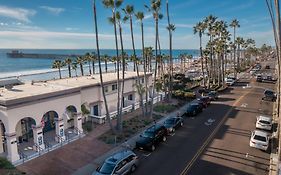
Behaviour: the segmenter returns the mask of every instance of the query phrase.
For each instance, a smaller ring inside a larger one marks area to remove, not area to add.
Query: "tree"
[[[159,19],[163,18],[162,17],[162,14],[160,14],[161,6],[161,0],[151,0],[151,2],[150,7],[149,7],[145,5],[145,6],[148,10],[148,11],[152,12],[153,18],[154,16],[155,26],[155,66],[153,82],[154,82],[152,88],[152,100],[150,106],[150,118],[152,118],[153,108],[153,99],[155,95],[155,87],[157,72],[157,61],[160,56],[161,58],[161,55],[158,55],[158,51],[159,37]]]
[[[71,66],[74,71],[75,69],[75,76],[77,77],[78,76],[77,71],[77,63],[73,62],[75,63],[72,63],[72,66]]]
[[[237,56],[237,70],[240,71],[240,65],[241,67],[240,62],[241,50],[240,50],[242,45],[243,45],[245,41],[244,40],[242,37],[237,37],[235,42],[237,45],[237,53],[238,51]]]
[[[68,69],[69,77],[71,77],[71,69],[72,59],[70,58],[66,58],[64,61],[65,65],[67,65]]]
[[[84,58],[80,56],[79,55],[76,59],[76,64],[79,64],[82,77],[83,75],[84,77],[84,72],[83,65],[85,62]]]
[[[108,62],[110,58],[107,54],[105,54],[102,59],[103,59],[103,60],[105,64],[105,71],[107,74],[108,70]]]
[[[89,72],[90,76],[92,74],[91,67],[91,63],[92,59],[90,53],[86,53],[84,56],[84,60],[88,62]]]
[[[96,53],[94,52],[93,51],[91,55],[90,53],[90,59],[92,63],[93,74],[95,74],[95,63],[97,59],[96,57]]]
[[[201,67],[203,78],[203,84],[205,88],[206,86],[205,80],[204,69],[203,56],[202,41],[202,36],[207,26],[206,27],[206,23],[201,22],[197,23],[194,27],[194,34],[198,33],[199,35],[200,53],[201,63]]]
[[[59,78],[61,79],[62,78],[61,73],[61,69],[64,65],[64,63],[60,60],[55,60],[53,63],[52,68],[57,69],[58,69],[59,73]]]
[[[99,46],[98,29],[96,8],[96,0],[93,1],[94,5],[93,3],[94,16],[95,30],[96,40],[97,54],[99,66],[99,72],[101,84],[102,92],[104,101],[104,105],[106,110],[106,118],[109,123],[111,129],[114,134],[115,132],[115,131],[111,122],[107,101],[105,93],[104,85],[102,73],[102,69],[101,62]]]
[[[234,74],[235,78],[237,78],[236,63],[236,29],[240,27],[239,21],[237,19],[233,19],[230,25],[230,27],[234,28],[233,29],[233,41],[234,45],[233,49],[234,47],[233,52],[233,56],[234,58],[233,57],[234,63],[233,63],[234,65]]]
[[[118,125],[122,125],[120,115],[119,117],[120,111],[120,95],[121,85],[119,71],[119,58],[118,60],[119,54],[118,43],[117,34],[116,17],[116,9],[120,7],[122,5],[123,1],[124,0],[104,0],[102,1],[105,7],[111,9],[112,15],[112,16],[108,18],[110,23],[113,24],[114,28],[115,44],[116,53],[117,63],[117,121],[117,128],[122,128],[122,126],[118,126]],[[121,107],[122,109],[122,106]]]

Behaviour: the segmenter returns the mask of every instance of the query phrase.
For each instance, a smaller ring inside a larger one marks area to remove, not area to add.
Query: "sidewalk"
[[[136,139],[137,141],[139,138],[140,133],[137,133],[137,134],[128,140],[127,142],[120,145],[114,148],[103,154],[99,157],[94,160],[90,163],[80,168],[71,175],[90,175],[95,171],[98,166],[102,164],[105,159],[116,152],[124,150],[129,147],[130,148],[132,149],[135,148]],[[157,123],[163,123],[166,119],[170,117],[177,116],[178,112],[181,116],[185,111],[185,108],[186,110],[188,104],[185,104],[185,105],[178,109],[178,110],[168,114],[164,117],[160,119]],[[152,123],[151,125],[147,127],[149,127],[153,125]]]

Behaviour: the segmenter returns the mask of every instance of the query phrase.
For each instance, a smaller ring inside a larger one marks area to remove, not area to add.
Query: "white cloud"
[[[36,11],[34,10],[25,9],[21,8],[12,8],[4,6],[0,6],[0,16],[11,18],[21,21],[26,22],[30,22],[30,17],[35,15],[36,13]]]
[[[58,15],[66,10],[63,8],[59,8],[47,6],[40,6],[40,8],[45,10],[54,15]]]
[[[190,24],[175,24],[175,27],[178,28],[193,28],[194,25]]]
[[[144,20],[149,19],[151,19],[153,17],[152,14],[147,14],[144,16]]]
[[[75,31],[79,30],[79,28],[67,27],[64,29],[67,31]]]

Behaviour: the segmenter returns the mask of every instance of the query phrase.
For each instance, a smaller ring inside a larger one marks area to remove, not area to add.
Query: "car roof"
[[[146,129],[145,131],[149,132],[153,132],[158,129],[162,127],[164,125],[156,124]]]
[[[124,150],[126,151],[121,151],[116,153],[109,157],[105,160],[106,163],[115,164],[119,163],[121,161],[125,158],[131,155],[135,155],[135,153],[134,153],[130,150]]]
[[[266,137],[269,135],[265,132],[260,130],[255,130],[253,131],[255,135],[264,136],[262,137]]]
[[[258,119],[266,121],[270,121],[271,123],[272,119],[272,118],[265,116],[258,116]]]

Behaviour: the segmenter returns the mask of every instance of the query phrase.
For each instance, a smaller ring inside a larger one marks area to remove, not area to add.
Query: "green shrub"
[[[10,163],[12,162],[10,162],[6,159],[2,157],[0,157],[0,169],[15,169],[15,167]]]
[[[88,132],[92,131],[92,123],[91,122],[87,122],[82,125],[84,131],[85,130]]]

